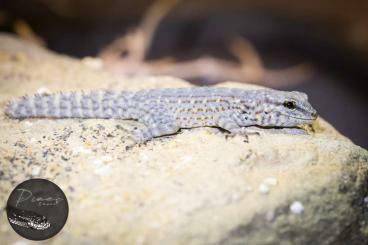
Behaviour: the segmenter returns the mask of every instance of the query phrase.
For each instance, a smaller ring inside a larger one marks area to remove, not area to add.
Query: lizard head
[[[303,124],[311,124],[317,117],[317,112],[308,101],[308,98],[306,94],[296,91],[290,92],[274,90],[264,90],[260,91],[257,91],[255,96],[250,96],[253,98],[247,104],[241,114],[246,119],[256,125],[262,126],[289,127],[294,127]],[[250,109],[245,108],[250,105]]]

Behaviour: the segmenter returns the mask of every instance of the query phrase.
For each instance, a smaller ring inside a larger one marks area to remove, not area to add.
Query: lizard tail
[[[89,92],[73,92],[49,94],[37,94],[29,96],[26,96],[10,101],[6,107],[5,114],[12,118],[30,118],[34,117],[65,118],[128,118],[130,108],[134,108],[131,98],[134,93],[122,92],[100,91],[93,91]]]

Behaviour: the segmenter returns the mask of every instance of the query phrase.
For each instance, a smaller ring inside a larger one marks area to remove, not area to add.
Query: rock
[[[368,242],[368,152],[338,133],[333,127],[320,118],[309,128],[310,134],[302,135],[275,134],[264,130],[260,135],[251,135],[248,143],[240,136],[228,138],[213,128],[186,129],[174,136],[158,138],[147,143],[127,150],[130,129],[139,123],[131,121],[92,119],[29,119],[20,121],[7,118],[2,111],[6,103],[12,97],[35,93],[39,90],[52,92],[88,89],[136,90],[144,88],[179,87],[190,86],[187,82],[171,77],[117,77],[104,71],[98,60],[79,60],[55,54],[7,35],[0,34],[0,199],[4,207],[10,192],[19,183],[31,177],[46,178],[57,184],[64,190],[69,202],[69,218],[63,230],[47,242],[57,244],[83,243],[90,244],[110,243],[129,244],[361,244]],[[22,240],[12,229],[6,220],[6,213],[1,212],[0,237],[4,243],[13,243]],[[229,82],[221,86],[235,86],[247,89],[255,86]]]

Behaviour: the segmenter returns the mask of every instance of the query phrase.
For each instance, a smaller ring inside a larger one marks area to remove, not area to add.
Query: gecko
[[[36,230],[44,230],[48,229],[51,225],[50,221],[48,220],[46,216],[37,213],[32,211],[26,210],[22,210],[11,206],[7,206],[8,219],[10,223],[26,228],[30,228]]]
[[[291,128],[306,124],[311,124],[317,117],[317,111],[311,106],[305,93],[294,91],[283,91],[271,89],[247,90],[237,88],[215,87],[191,87],[185,88],[148,89],[135,92],[102,90],[71,92],[63,92],[47,94],[36,94],[13,99],[6,105],[5,114],[12,118],[18,119],[31,118],[106,118],[134,120],[143,123],[145,127],[134,129],[132,133],[136,143],[143,143],[153,138],[177,133],[180,129],[202,127],[218,127],[235,135],[239,134],[247,136],[247,127],[256,126],[267,128]]]

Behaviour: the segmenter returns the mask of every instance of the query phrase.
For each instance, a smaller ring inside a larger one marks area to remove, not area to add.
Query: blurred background
[[[368,92],[368,0],[316,0],[302,1],[280,0],[234,0],[230,1],[218,0],[187,0],[183,1],[165,0],[152,1],[146,0],[125,1],[107,0],[0,0],[0,31],[13,33],[54,51],[76,57],[95,57],[95,61],[102,60],[105,68],[122,75],[141,74],[165,74],[184,78],[198,85],[211,85],[227,80],[235,80],[241,82],[250,82],[278,89],[305,91],[309,96],[310,100],[321,116],[329,121],[342,133],[364,148],[368,148]]]

